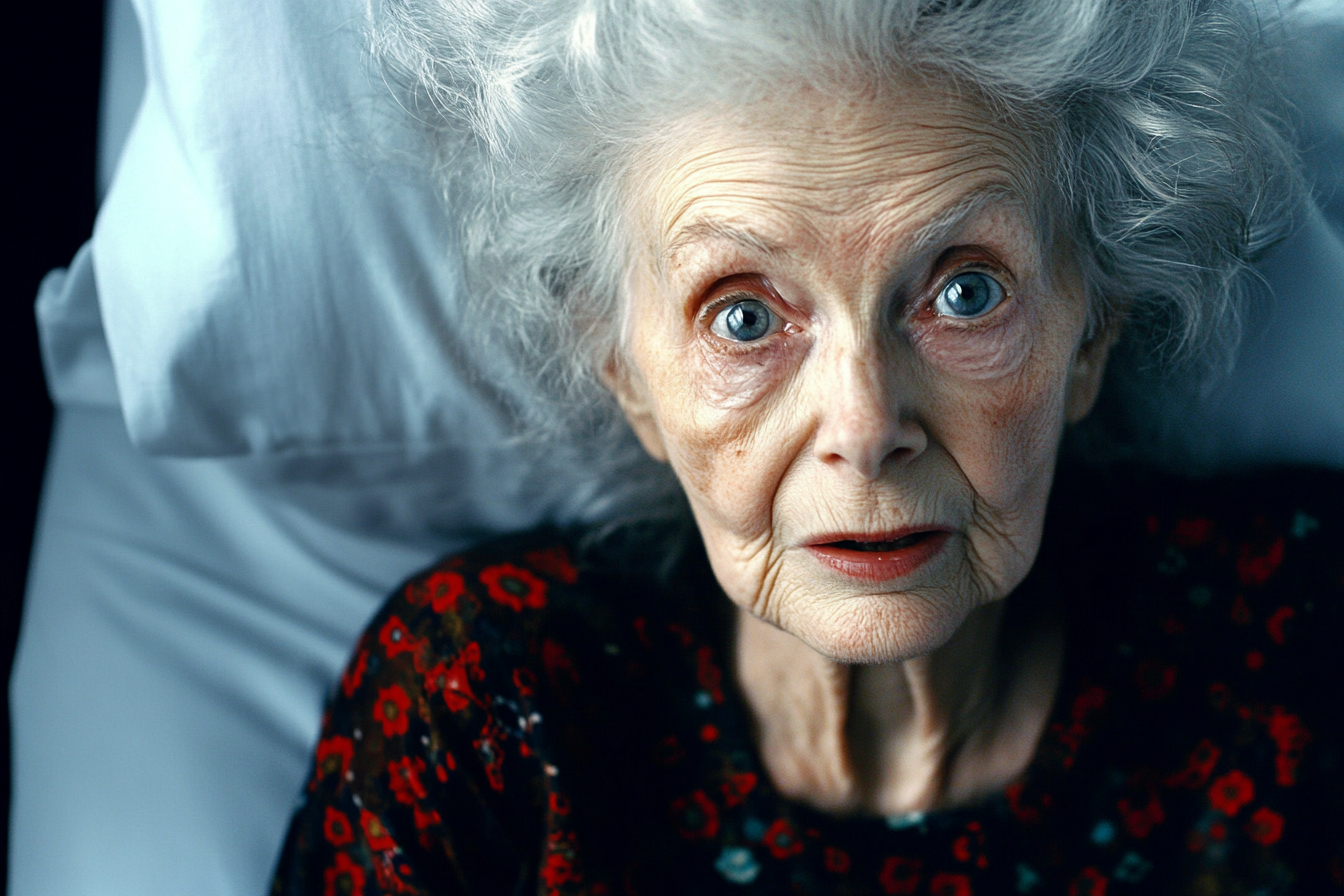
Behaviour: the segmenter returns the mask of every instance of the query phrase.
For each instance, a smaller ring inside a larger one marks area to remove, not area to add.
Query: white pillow
[[[153,454],[211,456],[461,444],[473,438],[485,396],[472,387],[468,352],[453,315],[457,273],[432,185],[418,167],[393,160],[415,148],[416,137],[386,87],[364,63],[364,5],[357,0],[304,3],[204,0],[192,3],[133,0],[142,26],[147,90],[95,228],[94,251],[97,286],[123,410],[133,443]]]

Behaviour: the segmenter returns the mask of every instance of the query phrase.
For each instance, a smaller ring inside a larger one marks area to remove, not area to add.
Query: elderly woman
[[[1066,432],[1094,407],[1112,348],[1178,362],[1187,378],[1230,337],[1239,274],[1253,255],[1285,232],[1300,186],[1266,73],[1269,22],[1241,2],[813,0],[461,4],[401,1],[381,10],[379,48],[436,134],[446,192],[459,223],[482,343],[528,375],[526,389],[501,395],[537,431],[606,456],[624,522],[599,531],[542,531],[484,545],[412,578],[376,617],[336,689],[277,875],[276,893],[1312,893],[1343,886],[1337,688],[1323,687],[1327,643],[1340,634],[1340,482],[1320,473],[1194,483],[1109,464],[1056,464]],[[656,467],[622,450],[630,429]]]

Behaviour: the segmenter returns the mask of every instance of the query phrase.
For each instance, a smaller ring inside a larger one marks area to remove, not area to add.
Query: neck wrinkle
[[[823,657],[800,640],[739,609],[736,639],[736,675],[755,722],[757,742],[763,763],[780,793],[826,811],[864,811],[889,814],[935,809],[943,802],[952,765],[964,744],[991,723],[1000,682],[998,641],[1003,613],[1001,601],[976,610],[946,645],[928,656],[873,666],[850,666]]]
[[[952,640],[932,654],[907,661],[855,668],[847,736],[865,809],[883,814],[927,811],[943,804],[952,766],[964,745],[991,720],[999,679],[998,637],[1002,618],[1001,602],[980,608],[967,619]]]

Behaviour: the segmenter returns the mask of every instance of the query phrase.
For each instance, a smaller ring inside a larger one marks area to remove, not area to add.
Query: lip
[[[812,540],[805,547],[822,564],[847,577],[869,582],[886,582],[907,576],[941,554],[953,531],[944,527],[931,526],[927,527],[912,527],[887,533],[831,533]],[[915,535],[925,536],[908,545],[884,551],[863,550],[839,546],[836,542],[884,542],[897,541]]]

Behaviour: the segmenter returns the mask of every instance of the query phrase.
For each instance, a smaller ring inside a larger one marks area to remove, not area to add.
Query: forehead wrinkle
[[[835,222],[864,215],[864,207],[875,213],[861,229],[869,231],[867,243],[882,242],[878,232],[914,234],[902,239],[904,254],[920,253],[947,236],[988,203],[1012,194],[1012,147],[976,117],[945,111],[952,122],[904,121],[913,130],[892,144],[891,134],[882,123],[846,133],[811,133],[811,145],[790,153],[788,143],[729,145],[726,159],[720,149],[703,145],[670,165],[659,179],[663,211],[662,246],[652,245],[653,268],[663,276],[687,250],[718,241],[729,244],[752,256],[791,256],[790,241],[780,242],[743,223],[739,209],[751,219],[761,212],[775,225],[780,212],[789,220],[784,230],[799,237],[835,231],[817,217]],[[930,219],[918,224],[923,204],[941,205],[936,194],[967,180],[972,181],[950,209],[934,209]],[[904,222],[894,227],[880,208],[886,204]],[[842,152],[809,151],[829,144]],[[715,214],[714,205],[729,207]],[[904,150],[892,159],[893,149]],[[711,210],[698,209],[708,202]]]

